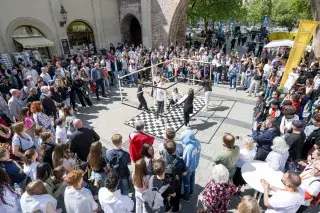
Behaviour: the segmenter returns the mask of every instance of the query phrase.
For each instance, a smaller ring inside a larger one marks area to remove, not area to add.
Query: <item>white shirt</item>
[[[35,181],[37,178],[37,173],[36,169],[38,164],[39,164],[39,162],[36,162],[32,163],[29,165],[24,164],[23,167],[23,171],[26,175],[30,177],[32,181]]]
[[[320,177],[312,177],[302,180],[302,182],[300,186],[303,190],[308,192],[310,195],[317,196],[320,192]],[[310,200],[304,200],[304,206],[310,206],[310,202],[312,199]],[[319,181],[314,181],[317,180]]]
[[[85,213],[90,213],[97,209],[98,207],[97,203],[94,201],[92,193],[87,189],[86,188],[82,188],[79,190],[75,190],[72,186],[68,186],[65,190],[64,196],[64,200],[66,211],[69,213],[82,213],[87,212]]]
[[[238,159],[236,163],[236,166],[239,168],[241,168],[245,163],[253,160],[256,153],[256,148],[254,147],[253,149],[249,150],[246,148],[244,148],[240,149],[240,153]]]
[[[24,77],[25,80],[28,76],[31,76],[33,81],[36,82],[37,82],[37,80],[39,76],[37,71],[33,69],[29,69],[31,70],[28,70],[25,72],[23,77]]]
[[[44,74],[42,73],[41,72],[40,77],[42,77],[43,81],[45,81],[47,83],[52,80],[50,75],[48,73]]]
[[[264,74],[263,75],[267,77],[269,77],[269,75],[273,67],[272,65],[266,64],[265,64],[263,68]]]
[[[290,72],[288,76],[287,81],[285,83],[284,88],[286,88],[289,92],[291,88],[297,79],[298,79],[299,75],[298,73]]]
[[[299,208],[302,203],[303,205],[304,197],[303,190],[300,188],[298,188],[299,192],[297,193],[293,193],[286,191],[280,190],[275,192],[271,198],[269,198],[269,204],[273,207],[268,208],[266,212],[264,213],[296,213],[296,212]]]
[[[67,143],[68,139],[67,138],[67,131],[65,127],[63,126],[64,127],[57,126],[56,129],[56,143],[60,143],[59,142],[64,144]]]
[[[164,89],[158,88],[157,88],[156,92],[157,90],[156,95],[156,100],[159,101],[164,101]],[[158,87],[162,87],[159,85],[158,83]]]
[[[314,87],[312,88],[317,89],[319,87],[320,83],[320,78],[317,76],[315,76],[314,81]]]
[[[269,167],[276,171],[280,171],[284,172],[285,168],[285,165],[289,156],[289,152],[287,151],[283,153],[279,153],[272,151],[268,154],[268,155],[265,161],[269,164]]]
[[[5,204],[0,201],[0,212],[3,213],[16,213],[21,212],[20,207],[20,203],[17,194],[16,194],[12,192],[6,187],[4,187],[3,192],[3,198],[6,203],[7,204]]]
[[[31,196],[26,193],[28,192],[25,192],[22,196],[20,201],[21,207],[23,213],[28,213],[33,212],[39,210],[43,212],[46,212],[46,207],[49,201],[53,206],[55,209],[57,205],[57,201],[55,198],[48,194],[42,195],[35,195]]]
[[[282,118],[280,126],[280,130],[281,134],[284,134],[284,127],[291,128],[292,124],[292,121],[296,120],[300,120],[299,119],[298,115],[294,115],[294,117],[290,119],[286,119],[285,116]]]
[[[132,212],[132,211],[134,207],[134,203],[132,199],[128,196],[122,195],[120,191],[121,190],[118,190],[114,192],[110,192],[107,188],[103,187],[101,187],[98,194],[99,201],[104,212],[105,213],[127,213]]]

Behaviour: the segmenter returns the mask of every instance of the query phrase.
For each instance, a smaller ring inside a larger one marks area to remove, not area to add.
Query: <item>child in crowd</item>
[[[63,118],[59,117],[61,118],[56,119],[55,123],[56,125],[56,131],[55,136],[56,142],[57,144],[61,143],[65,144],[68,143],[67,132],[67,130],[66,130]]]
[[[240,149],[240,152],[239,157],[236,163],[236,172],[233,178],[233,182],[237,188],[237,192],[240,192],[242,186],[246,184],[246,183],[242,177],[241,173],[241,169],[244,164],[248,162],[253,160],[256,153],[256,150],[254,146],[254,140],[251,138],[241,138],[241,142],[242,140],[244,144],[244,148]]]
[[[70,172],[73,170],[72,166],[75,165],[75,161],[71,156],[68,146],[65,144],[57,144],[54,149],[53,153],[52,154],[53,165],[54,167],[52,168],[55,168],[59,166],[63,166],[66,171],[66,172]]]
[[[35,181],[37,176],[36,169],[36,168],[39,163],[38,161],[37,163],[38,154],[36,150],[34,149],[28,149],[24,154],[22,158],[24,162],[23,169],[24,173],[29,177],[31,178],[31,181]]]
[[[131,162],[130,156],[128,152],[124,151],[122,148],[122,136],[119,134],[114,134],[111,139],[115,147],[114,149],[107,150],[106,155],[106,161],[111,171],[114,171],[119,176],[120,180],[118,187],[121,189],[121,194],[126,195],[128,195],[129,191],[129,186],[130,186],[129,182],[130,178],[130,172],[128,166]]]
[[[169,180],[168,180],[170,183],[170,177],[173,181],[173,183],[176,196],[171,198],[170,201],[170,206],[172,206],[171,212],[175,213],[173,212],[179,212],[179,207],[181,194],[182,182],[182,177],[187,175],[187,170],[185,162],[181,158],[176,155],[176,143],[173,141],[169,141],[164,144],[165,151],[164,154],[163,158],[167,166],[172,165],[173,165],[175,171],[171,171],[174,173],[172,174],[166,174],[166,178],[168,176]]]
[[[145,158],[142,158],[137,161],[136,161],[134,170],[132,178],[133,184],[135,188],[136,208],[136,213],[141,213],[146,212],[145,207],[143,203],[142,192],[143,192],[148,189],[149,179],[150,177],[148,173],[147,168],[146,161],[143,159]]]
[[[34,142],[35,148],[36,146],[36,150],[39,154],[40,152],[40,148],[42,140],[40,135],[45,132],[45,128],[41,126],[37,126],[39,127],[35,127],[35,131],[33,140]]]
[[[65,103],[61,102],[63,103],[57,103],[56,105],[58,113],[58,118],[63,118],[64,116],[64,110],[63,110],[65,106]]]
[[[160,187],[166,186],[166,189],[162,194],[165,210],[168,211],[170,208],[169,199],[175,197],[176,195],[174,185],[173,187],[170,183],[166,183],[165,180],[165,171],[166,167],[165,165],[165,161],[161,159],[158,159],[157,161],[156,159],[153,165],[153,168],[155,175],[151,176],[149,180],[149,189],[157,188],[159,190],[162,188]]]

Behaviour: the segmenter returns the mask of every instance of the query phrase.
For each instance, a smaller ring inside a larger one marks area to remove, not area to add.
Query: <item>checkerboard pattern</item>
[[[149,134],[160,138],[164,138],[165,124],[165,115],[161,116],[161,114],[159,117],[160,121],[156,120],[156,115],[155,113],[157,109],[157,106],[153,106],[151,107],[150,108],[151,112],[144,111],[135,117],[126,122],[125,124],[134,127],[134,122],[138,120],[143,120],[145,123],[144,131]],[[177,132],[184,124],[183,109],[184,105],[183,103],[177,106],[170,106],[167,111],[167,126],[174,128]],[[204,97],[195,97],[195,98],[193,102],[193,114],[190,115],[190,117],[194,116],[196,114],[204,107],[205,103]]]

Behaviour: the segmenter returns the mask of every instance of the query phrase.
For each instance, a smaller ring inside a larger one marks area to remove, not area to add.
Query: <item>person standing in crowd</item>
[[[281,121],[280,128],[280,132],[282,135],[286,134],[290,134],[292,131],[292,122],[296,120],[299,120],[299,117],[300,116],[296,115],[296,110],[294,108],[285,109],[283,113],[284,115]]]
[[[41,77],[45,84],[45,85],[49,85],[50,81],[52,81],[52,77],[48,74],[48,69],[47,67],[43,67],[42,66],[41,71],[40,77]]]
[[[40,212],[38,211],[44,212],[57,213],[61,212],[61,209],[57,209],[57,201],[53,196],[49,195],[45,187],[41,181],[40,180],[36,180],[30,183],[29,183],[26,189],[26,192],[22,195],[20,203],[21,203],[21,208],[23,213],[36,212]]]
[[[10,91],[14,89],[13,85],[9,82],[9,77],[5,75],[6,76],[2,77],[2,83],[0,85],[0,93],[1,91],[3,98],[4,96],[7,101],[8,101],[10,97],[13,94]]]
[[[75,126],[76,131],[71,134],[70,137],[70,151],[78,155],[76,156],[80,158],[79,159],[83,161],[87,161],[87,159],[90,149],[92,143],[100,140],[100,136],[92,129],[84,127],[82,121],[79,119],[74,119],[73,124],[74,128]]]
[[[303,122],[299,120],[296,120],[292,121],[292,133],[289,134],[286,138],[286,142],[289,147],[289,160],[296,162],[299,158],[300,160],[302,156],[302,148],[306,137],[305,136],[304,132],[302,131],[303,127]]]
[[[8,106],[11,113],[14,116],[15,120],[18,120],[21,112],[22,107],[25,105],[23,101],[21,100],[20,99],[21,92],[20,91],[16,89],[11,89],[13,90],[10,90],[11,97],[8,101]]]
[[[90,212],[96,212],[98,209],[98,204],[94,201],[92,193],[87,189],[84,187],[82,187],[83,177],[83,172],[80,170],[74,170],[70,172],[69,172],[66,177],[66,182],[70,185],[65,189],[64,196],[64,200],[65,206],[67,213]]]
[[[254,108],[253,118],[253,122],[261,122],[263,120],[264,116],[265,108],[266,108],[266,104],[264,100],[264,93],[262,92],[261,91],[258,95],[258,99],[256,103],[256,106]]]
[[[266,180],[262,179],[261,181],[264,191],[263,199],[264,205],[268,208],[266,213],[283,212],[288,213],[296,213],[299,208],[302,203],[303,203],[304,199],[303,191],[299,187],[301,184],[301,179],[299,175],[293,172],[289,171],[282,175],[283,176],[281,180],[284,185],[285,189],[280,189],[270,185]],[[269,194],[270,190],[275,191],[270,199]]]
[[[185,101],[184,102],[184,126],[187,127],[189,126],[190,117],[190,114],[194,113],[193,112],[193,106],[194,94],[194,90],[191,88],[190,87],[188,94],[188,95]]]
[[[194,132],[190,129],[186,129],[185,131],[181,133],[180,140],[182,143],[184,147],[183,153],[183,157],[182,157],[186,165],[187,169],[187,175],[183,176],[184,192],[183,196],[180,198],[188,203],[190,200],[190,196],[192,196],[194,191],[195,179],[195,172],[199,164],[201,148],[201,144],[200,143],[195,137],[195,136]]]
[[[118,184],[120,180],[120,178],[115,172],[111,172],[107,175],[105,183],[105,187],[100,188],[98,196],[99,197],[99,201],[104,212],[107,213],[115,212],[119,213],[123,213],[132,212],[134,208],[134,203],[129,196],[120,194],[122,193],[117,188]]]
[[[99,86],[101,89],[102,93],[102,97],[106,97],[104,85],[103,81],[104,77],[102,69],[99,67],[99,63],[95,63],[94,67],[96,67],[91,70],[91,78],[94,82],[96,85],[96,96],[97,100],[100,100],[99,95]]]
[[[265,122],[265,129],[264,131],[260,131],[260,129],[261,125],[256,122],[254,123],[253,128],[253,139],[257,144],[257,152],[254,159],[257,160],[265,161],[266,158],[271,151],[272,142],[275,137],[280,136],[280,132],[279,131],[276,127],[276,119],[272,118],[273,117],[268,117]]]
[[[34,149],[28,149],[24,154],[22,158],[24,162],[23,168],[23,172],[33,181],[35,181],[37,177],[36,169],[39,162],[37,162],[38,154],[36,150]]]
[[[292,72],[289,73],[286,81],[283,87],[283,92],[284,94],[288,94],[292,87],[296,81],[298,79],[299,75],[297,68],[292,68]]]
[[[139,157],[143,144],[147,143],[151,145],[153,145],[155,138],[144,133],[144,128],[145,124],[144,121],[140,120],[134,122],[134,124],[136,131],[133,132],[129,134],[129,140],[130,144],[129,145],[129,149],[130,157],[133,163],[135,163],[139,158]]]
[[[54,169],[60,166],[64,166],[63,167],[67,173],[72,171],[73,170],[72,166],[74,166],[75,162],[75,161],[70,155],[70,153],[67,144],[56,144],[56,145],[52,154],[52,158],[53,166]]]
[[[208,212],[227,213],[229,209],[231,202],[231,197],[235,194],[236,190],[235,186],[229,178],[230,175],[227,168],[221,164],[216,164],[218,165],[214,165],[212,172],[212,178],[198,197],[198,200],[201,201],[205,211]]]
[[[14,134],[13,138],[12,139],[12,154],[19,158],[22,158],[25,151],[26,151],[29,149],[35,148],[34,143],[32,139],[25,131],[25,126],[23,122],[20,122],[13,124],[12,127]]]
[[[1,112],[9,119],[10,119],[11,122],[14,122],[14,118],[13,115],[12,115],[7,102],[6,101],[3,97],[1,93],[0,95],[0,112]]]
[[[41,101],[43,111],[47,116],[52,117],[55,119],[57,118],[57,109],[54,102],[50,97],[50,91],[48,87],[47,86],[43,86],[42,85],[41,90],[40,103]]]
[[[52,121],[49,116],[47,116],[44,112],[43,114],[43,109],[42,105],[40,101],[35,101],[34,103],[33,101],[30,107],[30,111],[33,115],[32,114],[35,123],[37,127],[39,126],[43,126],[46,130],[54,132],[53,127],[54,129]]]
[[[318,159],[313,165],[313,167],[309,169],[305,169],[300,175],[302,181],[301,184],[301,188],[303,189],[304,193],[304,201],[303,203],[298,210],[297,213],[301,213],[305,211],[310,205],[316,206],[319,204],[320,198],[320,162]]]
[[[203,83],[205,94],[205,102],[206,110],[208,111],[209,106],[210,98],[212,91],[212,82],[210,78],[210,76],[206,76],[205,79],[204,83]]]
[[[146,190],[148,189],[149,180],[150,176],[148,173],[146,161],[145,162],[144,158],[140,158],[135,164],[135,166],[132,177],[132,181],[135,189],[136,207],[136,213],[142,213],[146,212],[145,206],[143,202],[142,193]]]
[[[106,161],[110,170],[116,172],[120,179],[120,181],[117,187],[121,190],[121,194],[126,195],[130,194],[129,193],[130,183],[130,172],[128,167],[131,163],[130,157],[129,153],[123,150],[122,147],[122,136],[119,134],[114,134],[111,139],[115,149],[107,150],[106,155]]]
[[[122,75],[122,65],[121,61],[117,60],[119,59],[113,59],[115,60],[111,60],[111,69],[113,73],[113,76],[114,86],[118,86],[120,82],[118,78],[119,77]]]
[[[237,90],[237,85],[238,75],[240,71],[240,68],[238,64],[237,65],[237,61],[238,60],[234,59],[232,61],[231,67],[230,65],[228,73],[230,89],[232,89],[232,85],[234,89]]]
[[[236,172],[236,162],[239,156],[240,150],[239,146],[235,145],[235,138],[232,134],[228,133],[226,133],[223,137],[222,139],[223,143],[223,150],[215,155],[213,161],[216,164],[221,164],[225,166],[228,170],[229,172],[230,178],[231,180]]]

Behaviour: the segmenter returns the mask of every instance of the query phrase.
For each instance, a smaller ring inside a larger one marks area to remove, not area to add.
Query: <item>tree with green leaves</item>
[[[239,19],[243,13],[242,6],[242,0],[189,0],[188,13],[188,18],[189,22],[193,25],[202,19],[205,23],[205,28],[207,28],[209,19],[210,20],[215,21],[220,21],[234,19]]]
[[[272,0],[251,0],[246,6],[246,13],[247,11],[246,17],[246,21],[248,21],[250,23],[255,24],[262,23],[264,16],[266,16],[270,17],[272,12],[272,4],[273,4]]]

